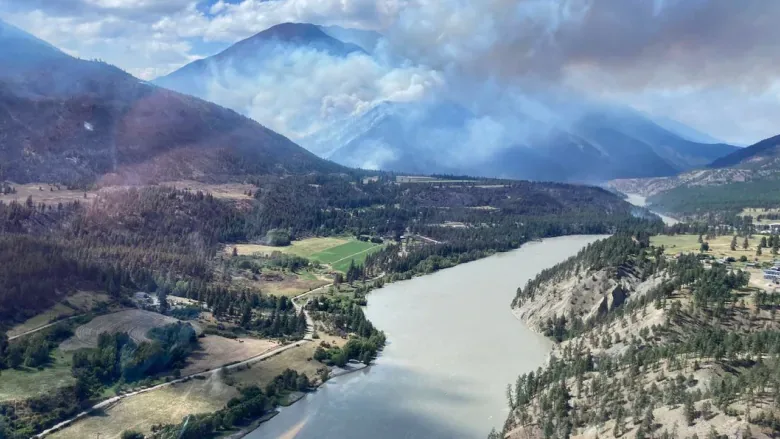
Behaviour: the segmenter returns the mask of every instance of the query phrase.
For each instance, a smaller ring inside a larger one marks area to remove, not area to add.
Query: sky
[[[146,80],[168,73],[191,61],[217,53],[231,44],[281,22],[304,22],[378,31],[387,37],[385,51],[422,71],[423,82],[440,88],[443,80],[450,87],[468,88],[469,84],[492,84],[493,88],[531,87],[538,84],[585,95],[592,99],[626,105],[658,117],[674,119],[721,140],[739,144],[749,144],[780,133],[780,50],[780,1],[735,0],[0,0],[0,18],[49,42],[75,56],[102,59]],[[380,75],[386,81],[390,72]]]

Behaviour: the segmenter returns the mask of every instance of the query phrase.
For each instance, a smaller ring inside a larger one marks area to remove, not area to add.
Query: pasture
[[[186,367],[182,369],[182,376],[189,375],[220,367],[225,364],[246,360],[259,355],[277,346],[277,343],[269,340],[249,338],[231,339],[214,335],[210,335],[198,339],[199,343],[199,347],[189,356]]]

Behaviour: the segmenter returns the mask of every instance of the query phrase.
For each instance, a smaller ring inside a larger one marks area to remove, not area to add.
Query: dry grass
[[[330,283],[330,280],[309,272],[294,273],[275,271],[272,276],[260,276],[255,280],[239,275],[233,277],[232,281],[235,285],[252,289],[258,289],[264,293],[279,296],[284,296],[293,297],[321,286]]]
[[[199,349],[189,356],[188,365],[182,371],[183,376],[217,368],[227,363],[238,362],[257,356],[277,346],[275,342],[268,340],[245,338],[235,340],[214,335],[210,335],[199,339]]]
[[[288,350],[264,360],[251,364],[251,367],[231,372],[230,375],[239,387],[254,384],[264,387],[268,383],[287,369],[292,369],[305,374],[311,379],[316,378],[318,369],[325,365],[313,359],[312,359],[318,343],[307,343],[302,345]]]
[[[114,333],[121,332],[127,332],[130,337],[137,342],[149,341],[146,335],[150,329],[178,322],[179,320],[153,312],[136,309],[130,309],[97,317],[86,324],[76,328],[74,336],[63,342],[59,347],[65,351],[71,351],[83,348],[92,348],[97,347],[98,335],[104,332]],[[201,328],[196,327],[196,332]]]
[[[55,321],[91,310],[98,303],[106,303],[111,300],[106,294],[81,291],[73,295],[67,297],[61,302],[22,323],[11,328],[7,333],[10,338],[39,328],[47,325]]]
[[[210,184],[187,180],[166,182],[162,183],[162,185],[195,192],[199,191],[212,194],[216,198],[232,200],[250,200],[253,198],[247,195],[248,190],[253,194],[258,187],[250,184],[233,183],[225,184]]]
[[[749,245],[747,251],[742,248],[744,237],[737,237],[737,248],[733,251],[729,248],[733,237],[730,235],[723,235],[707,241],[710,247],[708,254],[718,258],[733,257],[738,260],[742,256],[746,256],[749,262],[771,262],[778,257],[771,255],[771,249],[764,248],[761,256],[756,256],[757,245],[760,243],[761,235],[754,235],[749,241]],[[656,246],[664,245],[665,249],[665,253],[669,255],[675,255],[679,253],[699,253],[701,244],[698,243],[698,235],[658,235],[651,238],[651,243]]]
[[[54,186],[44,183],[33,183],[21,185],[11,184],[16,190],[16,193],[12,194],[0,195],[0,200],[7,203],[15,200],[23,204],[31,196],[35,204],[42,203],[49,205],[55,205],[58,203],[66,204],[77,200],[80,202],[90,202],[96,197],[97,193],[93,191],[87,191],[85,199],[85,192],[80,190],[68,190],[63,187],[59,190]]]
[[[233,248],[237,249],[239,255],[249,255],[258,254],[267,256],[277,251],[284,253],[291,254],[307,258],[316,253],[347,243],[351,239],[336,237],[316,237],[292,242],[291,246],[278,247],[255,244],[247,244],[227,245],[224,250],[226,254],[232,254]]]
[[[119,438],[123,431],[132,429],[149,434],[151,425],[161,423],[166,424],[179,423],[186,415],[212,412],[220,409],[233,397],[238,395],[237,389],[223,383],[218,373],[212,373],[207,380],[193,380],[130,397],[121,401],[105,411],[86,418],[50,436],[53,439],[81,439],[99,437],[103,439]]]

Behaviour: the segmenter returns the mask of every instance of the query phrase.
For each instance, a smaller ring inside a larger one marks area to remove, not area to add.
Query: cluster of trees
[[[72,364],[73,375],[77,378],[76,393],[80,400],[86,399],[108,386],[120,381],[133,382],[159,373],[182,368],[187,357],[197,345],[197,335],[189,324],[176,323],[150,330],[148,334],[151,341],[138,344],[126,333],[101,333],[98,338],[98,346],[94,349],[82,349],[74,353]]]
[[[48,392],[22,400],[0,402],[0,437],[11,439],[29,439],[41,431],[54,425],[64,419],[74,416],[85,408],[84,402],[77,397],[73,385],[59,388],[52,389]]]
[[[231,399],[223,409],[210,414],[191,415],[184,419],[181,424],[173,425],[154,426],[152,437],[162,439],[172,437],[183,439],[196,439],[216,437],[222,432],[235,426],[245,425],[278,405],[280,398],[292,391],[306,391],[310,389],[311,383],[308,377],[293,370],[287,369],[273,380],[263,389],[253,385],[241,388],[239,396]]]
[[[352,359],[368,364],[375,358],[379,350],[384,347],[386,340],[384,333],[376,329],[371,322],[366,319],[359,301],[346,296],[321,296],[311,300],[306,306],[313,318],[328,323],[341,335],[353,334],[343,348],[332,347],[326,343],[321,344],[316,350],[314,358],[322,362],[342,366]]]
[[[644,266],[644,274],[664,269],[668,276],[664,282],[637,299],[608,314],[595,316],[584,323],[570,316],[557,316],[548,322],[548,335],[560,340],[583,335],[563,349],[561,358],[553,358],[546,368],[520,376],[507,393],[510,406],[514,412],[507,425],[535,423],[546,438],[569,437],[575,429],[603,424],[607,420],[615,420],[615,433],[617,437],[632,429],[637,437],[669,437],[670,432],[657,432],[652,410],[660,406],[682,406],[687,422],[692,424],[715,408],[726,413],[732,403],[741,401],[757,407],[760,400],[780,404],[780,332],[773,329],[754,328],[749,331],[735,331],[726,316],[740,305],[731,291],[747,286],[748,274],[719,264],[706,268],[695,254],[683,255],[675,261],[665,261],[658,249],[646,246],[643,239],[615,236],[591,245],[575,257],[546,273],[519,292],[517,301],[527,300],[545,282],[588,272],[595,267],[616,269],[612,275],[619,277],[619,268]],[[668,311],[666,323],[628,336],[622,340],[627,346],[616,354],[593,355],[582,344],[586,337],[593,344],[608,349],[614,338],[600,329],[615,320],[636,321],[638,312],[651,305]],[[665,377],[663,370],[680,372],[685,366],[697,368],[700,361],[721,364],[735,374],[726,374],[707,391],[701,392],[692,376]],[[755,295],[758,308],[774,305],[774,296],[763,293]],[[753,412],[762,425],[780,425],[766,413],[759,410]],[[681,294],[692,298],[690,308],[683,310],[678,299]],[[635,426],[628,426],[624,420],[630,416]],[[654,381],[646,378],[652,372],[657,373]],[[571,404],[574,396],[582,403]],[[703,401],[697,411],[695,403]]]
[[[63,322],[37,332],[35,334],[10,341],[5,332],[0,331],[0,370],[8,368],[18,368],[22,366],[33,368],[40,368],[46,366],[50,361],[50,352],[62,342],[73,334],[72,329],[72,324]]]

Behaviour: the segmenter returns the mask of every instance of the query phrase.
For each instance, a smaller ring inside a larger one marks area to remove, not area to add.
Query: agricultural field
[[[98,293],[81,291],[67,297],[47,310],[35,316],[20,324],[16,325],[6,332],[9,337],[15,337],[40,328],[58,320],[87,312],[100,303],[109,303],[111,299],[104,293]]]
[[[181,372],[183,376],[217,368],[225,364],[246,360],[264,353],[277,346],[278,344],[269,340],[249,338],[231,339],[214,335],[199,338],[199,348],[190,355],[188,361],[187,366]]]
[[[313,380],[317,378],[317,370],[325,366],[311,358],[316,348],[316,343],[307,343],[261,361],[254,363],[249,367],[229,372],[226,376],[221,372],[210,373],[206,380],[192,380],[133,396],[122,400],[112,407],[81,420],[49,437],[53,439],[78,439],[95,437],[99,434],[101,438],[118,438],[124,430],[134,429],[149,434],[151,425],[179,423],[186,415],[211,412],[221,409],[232,398],[238,395],[238,388],[252,384],[263,387],[286,369],[290,368],[306,374]]]
[[[718,258],[723,258],[732,257],[739,260],[741,256],[746,256],[749,262],[771,262],[778,257],[771,255],[771,249],[763,249],[761,256],[756,256],[757,245],[760,243],[761,235],[755,235],[748,240],[749,245],[747,251],[742,248],[744,237],[737,237],[737,248],[733,252],[730,248],[732,237],[731,235],[723,235],[707,241],[710,247],[708,254]],[[684,235],[660,235],[651,237],[651,244],[658,246],[664,245],[666,255],[675,255],[679,253],[699,253],[701,245],[698,241],[698,235]]]
[[[362,264],[367,255],[382,248],[383,244],[377,244],[354,240],[322,251],[312,255],[311,259],[329,265],[335,270],[345,272],[348,268],[352,260],[356,264]]]
[[[150,434],[152,425],[178,423],[189,414],[208,413],[221,409],[232,398],[238,395],[238,390],[224,382],[219,373],[213,373],[205,380],[192,380],[133,396],[122,400],[115,405],[81,420],[62,430],[48,437],[55,439],[119,438],[122,432],[131,429]]]
[[[59,347],[64,351],[72,351],[84,348],[96,348],[99,334],[105,332],[113,333],[122,332],[127,332],[130,337],[138,343],[149,340],[146,335],[150,329],[178,322],[179,320],[153,312],[136,309],[130,309],[110,314],[99,316],[87,323],[76,328],[74,336],[63,342]],[[193,323],[194,330],[201,332],[199,327]]]
[[[71,366],[71,355],[60,350],[54,350],[51,355],[52,361],[47,367],[40,370],[26,367],[3,370],[0,379],[0,402],[18,399],[25,399],[45,393],[57,388],[66,386],[75,383],[75,379],[72,375]]]
[[[305,374],[313,381],[317,376],[317,370],[326,366],[312,358],[319,342],[316,341],[312,343],[306,343],[294,348],[289,349],[279,354],[256,363],[252,363],[249,368],[240,368],[243,370],[232,370],[229,375],[238,387],[252,384],[256,384],[262,387],[264,386],[287,369],[292,369]]]
[[[336,237],[316,237],[297,241],[293,241],[290,246],[279,247],[254,244],[247,244],[227,245],[224,250],[226,254],[232,254],[233,248],[237,249],[239,255],[246,255],[248,256],[256,254],[267,256],[275,252],[290,254],[301,257],[308,258],[315,254],[340,245],[350,242],[350,238]]]

